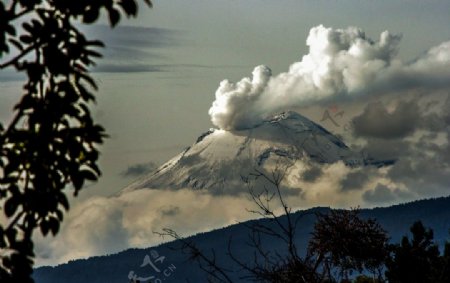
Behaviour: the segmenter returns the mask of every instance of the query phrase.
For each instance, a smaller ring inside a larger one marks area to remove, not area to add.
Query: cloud
[[[391,159],[397,159],[400,157],[406,156],[410,151],[411,143],[402,139],[392,140],[369,138],[371,139],[366,139],[366,144],[363,149],[369,157],[372,157],[378,160]]]
[[[95,72],[161,72],[166,70],[162,66],[156,64],[165,62],[165,51],[169,48],[177,46],[181,40],[181,32],[169,29],[144,27],[130,26],[119,26],[113,29],[108,26],[102,25],[82,26],[82,29],[87,34],[88,38],[97,38],[101,40],[105,43],[106,47],[98,50],[103,54],[104,58],[97,61],[98,65],[91,69]]]
[[[160,48],[164,48],[177,45],[179,41],[178,40],[182,32],[171,29],[150,27],[136,26],[118,26],[113,29],[106,25],[93,25],[91,26],[83,26],[79,28],[84,31],[88,38],[98,38],[105,42],[107,47],[106,50],[117,50],[123,52],[118,52],[123,56],[118,56],[122,58],[127,58],[126,51],[130,48],[135,48],[141,50],[147,50]],[[128,57],[134,55],[128,53]]]
[[[449,115],[450,97],[444,92],[431,92],[423,95],[405,97],[392,96],[388,101],[369,104],[360,115],[353,119],[356,126],[353,133],[364,143],[363,147],[368,155],[377,159],[396,158],[396,163],[385,170],[383,174],[383,182],[379,183],[383,185],[364,193],[363,198],[369,204],[389,198],[393,200],[407,200],[412,198],[435,197],[449,194],[448,183],[450,179],[450,125]],[[396,128],[401,134],[394,132]],[[379,121],[374,121],[378,117]]]
[[[180,207],[172,205],[169,205],[169,206],[161,208],[161,210],[160,211],[162,216],[174,216],[179,215],[181,210]]]
[[[37,260],[38,265],[61,263],[74,259],[116,252],[133,247],[145,247],[158,244],[163,240],[153,231],[159,231],[163,228],[173,228],[182,235],[187,235],[208,230],[214,227],[220,227],[233,224],[252,217],[244,208],[252,208],[250,201],[246,198],[242,198],[227,196],[218,197],[189,189],[177,190],[179,191],[163,190],[140,190],[113,197],[93,197],[74,206],[66,217],[59,234],[54,238],[43,238],[39,235],[35,236]],[[189,219],[189,225],[186,225],[186,219]]]
[[[400,199],[404,201],[408,199],[412,200],[414,196],[411,193],[399,190],[398,188],[392,189],[385,185],[378,183],[373,190],[369,190],[364,193],[362,197],[366,202],[374,204],[379,204],[394,203]]]
[[[364,186],[369,180],[368,172],[367,171],[362,169],[363,170],[360,170],[355,172],[351,172],[344,177],[340,182],[341,188],[342,191],[353,190],[359,190],[364,187]]]
[[[94,70],[96,72],[118,73],[141,72],[165,72],[166,70],[162,68],[158,65],[159,66],[155,66],[144,64],[139,63],[131,64],[116,63],[104,64],[100,63]]]
[[[129,167],[120,173],[122,176],[127,177],[138,177],[146,173],[148,173],[156,169],[157,165],[153,162],[149,162],[147,163],[141,163],[129,166]]]
[[[271,76],[271,70],[265,66],[258,66],[253,71],[252,78],[245,78],[237,83],[233,83],[226,80],[221,82],[216,94],[216,99],[209,111],[213,124],[225,130],[233,129],[237,125],[244,128],[249,127],[260,121],[260,117],[255,117],[249,116],[247,111],[252,109],[246,108],[251,104],[257,102],[262,92],[267,86],[268,81]]]
[[[318,180],[323,174],[322,170],[318,165],[314,164],[313,163],[310,167],[303,172],[302,171],[301,177],[303,181],[308,182],[314,182]]]
[[[419,107],[415,102],[401,101],[395,108],[395,109],[389,112],[385,107],[382,102],[378,101],[378,102],[369,103],[364,110],[362,114],[353,118],[353,126],[354,134],[358,136],[380,138],[387,139],[398,138],[402,138],[414,132],[418,128],[420,119]]]
[[[231,130],[249,128],[259,123],[267,116],[285,109],[300,106],[304,107],[316,103],[357,98],[362,96],[382,94],[386,92],[413,90],[417,88],[434,89],[450,86],[450,42],[445,42],[431,49],[411,63],[403,63],[397,56],[401,36],[384,31],[377,41],[368,38],[362,30],[354,27],[343,29],[327,28],[321,25],[311,29],[306,43],[309,47],[309,53],[302,57],[301,61],[292,64],[287,72],[272,77],[270,68],[263,66],[259,66],[254,69],[251,78],[244,78],[236,84],[227,80],[222,81],[215,94],[215,99],[209,111],[212,123],[222,129]]]
[[[190,188],[185,188],[176,190],[159,188],[155,189],[150,188],[128,192],[112,197],[93,197],[74,205],[66,217],[59,234],[54,238],[43,238],[39,235],[35,235],[37,260],[38,265],[62,263],[74,259],[116,252],[133,247],[145,247],[161,243],[162,239],[153,233],[164,228],[172,228],[182,235],[188,235],[230,225],[259,216],[247,211],[257,209],[255,203],[251,200],[246,186],[243,181],[240,194],[225,194],[221,195],[203,190],[194,190]],[[288,204],[295,209],[328,204],[333,200],[334,206],[345,207],[350,203],[355,203],[358,199],[345,193],[338,193],[339,180],[351,170],[341,162],[329,165],[321,167],[322,175],[314,182],[303,181],[298,183],[296,175],[291,173],[282,186],[283,194]],[[309,170],[304,163],[300,162],[291,168],[293,173]],[[281,207],[275,198],[271,206],[277,213],[281,213]],[[268,186],[269,192],[275,188]],[[186,219],[190,220],[187,226]]]

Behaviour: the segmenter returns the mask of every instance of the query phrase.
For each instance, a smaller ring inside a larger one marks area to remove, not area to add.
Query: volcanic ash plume
[[[261,122],[266,116],[290,107],[311,105],[320,101],[335,100],[344,97],[355,97],[361,95],[382,93],[388,91],[406,90],[419,87],[436,88],[450,85],[450,42],[446,42],[429,50],[425,55],[408,64],[401,62],[397,55],[401,36],[384,31],[377,42],[368,38],[362,30],[354,27],[343,29],[327,28],[321,25],[311,29],[306,42],[310,52],[299,61],[291,65],[288,72],[273,76],[270,69],[265,66],[259,66],[254,69],[251,78],[247,77],[236,83],[226,80],[222,81],[215,94],[216,99],[209,111],[213,124],[224,130],[238,130],[252,127]]]

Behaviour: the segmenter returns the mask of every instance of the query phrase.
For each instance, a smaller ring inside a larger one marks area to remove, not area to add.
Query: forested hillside
[[[65,283],[98,283],[102,282],[119,283],[130,282],[129,278],[133,275],[155,282],[206,282],[205,273],[201,271],[197,264],[188,260],[188,256],[175,248],[179,245],[176,241],[159,246],[145,249],[131,249],[115,254],[72,261],[68,263],[54,267],[41,267],[35,270],[34,277],[37,283],[59,283],[63,277]],[[433,229],[436,243],[442,246],[448,238],[448,233],[450,226],[450,197],[424,200],[383,208],[367,209],[361,210],[360,216],[364,218],[375,218],[388,233],[392,242],[399,242],[401,237],[409,233],[409,228],[415,221],[420,220],[425,226]],[[212,257],[213,251],[218,265],[231,269],[239,269],[227,254],[229,241],[232,254],[243,261],[253,262],[254,249],[248,245],[249,226],[259,221],[275,228],[275,224],[267,219],[261,219],[238,224],[209,232],[196,235],[189,238],[207,255]],[[293,216],[300,216],[296,237],[297,245],[301,254],[305,252],[316,218],[315,213],[320,212],[327,212],[330,208],[314,208],[309,210],[296,212]],[[269,250],[276,251],[282,255],[287,253],[285,244],[272,238],[262,238],[262,246]],[[245,282],[236,271],[233,279],[239,282]],[[281,221],[286,221],[285,217],[281,217]]]

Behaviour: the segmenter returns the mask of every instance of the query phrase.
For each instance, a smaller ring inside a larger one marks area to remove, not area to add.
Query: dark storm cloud
[[[391,183],[395,184],[397,189],[388,191],[387,188],[379,187],[365,193],[363,199],[370,203],[375,203],[375,199],[380,202],[387,199],[394,200],[395,197],[403,201],[409,200],[413,196],[420,198],[426,197],[448,195],[449,191],[450,169],[450,146],[447,139],[443,144],[436,144],[432,139],[437,135],[431,134],[424,134],[419,140],[389,140],[389,141],[378,139],[370,140],[368,152],[377,159],[382,159],[390,156],[396,158],[396,163],[389,167],[385,176]],[[405,190],[398,190],[398,187],[403,187]],[[349,179],[348,175],[344,180]]]
[[[443,196],[449,194],[450,166],[450,100],[443,92],[434,95],[428,94],[416,96],[412,95],[408,101],[399,99],[394,96],[385,104],[381,102],[373,103],[366,106],[362,114],[353,119],[354,125],[353,134],[365,142],[363,149],[368,156],[377,160],[390,159],[396,159],[396,163],[388,167],[384,176],[390,185],[379,185],[365,192],[362,199],[368,203],[373,204],[396,201],[405,201],[416,198]],[[351,179],[351,173],[340,181],[344,187]],[[391,108],[386,105],[395,106],[395,108]],[[366,179],[360,175],[362,181]],[[358,178],[354,179],[357,184]]]
[[[130,166],[122,172],[120,174],[125,177],[137,177],[146,173],[149,173],[157,168],[156,164],[152,162],[148,162],[150,163],[143,163],[137,164]]]
[[[323,171],[322,170],[319,166],[314,165],[304,171],[301,175],[301,179],[306,182],[314,182],[323,175]]]
[[[431,101],[429,105],[426,105],[425,110],[431,112],[423,116],[422,114],[420,121],[420,127],[423,129],[434,132],[445,132],[450,133],[450,95],[449,93],[444,101]],[[443,110],[436,114],[433,110],[437,108]],[[432,103],[435,102],[436,104]]]
[[[421,195],[435,195],[440,193],[444,189],[450,189],[449,184],[450,179],[449,166],[439,162],[440,156],[442,152],[429,152],[426,154],[419,153],[408,158],[405,158],[401,160],[389,171],[387,176],[393,181],[403,183],[411,191],[413,191]]]
[[[409,154],[411,142],[400,139],[389,139],[391,140],[371,138],[367,140],[367,144],[364,148],[364,152],[371,158],[378,160],[391,159],[395,159]]]
[[[340,182],[341,188],[342,191],[346,191],[362,189],[364,186],[369,180],[369,176],[367,171],[366,170],[362,170],[362,171],[351,172],[344,177]]]
[[[387,139],[403,138],[413,133],[418,128],[420,119],[420,114],[418,105],[414,102],[401,101],[392,112],[388,112],[388,111],[382,102],[369,103],[364,110],[362,114],[353,118],[353,129],[356,136]]]

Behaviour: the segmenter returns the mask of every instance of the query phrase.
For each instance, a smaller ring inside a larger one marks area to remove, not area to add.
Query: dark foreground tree
[[[103,47],[102,41],[87,39],[75,23],[93,24],[102,12],[106,12],[111,26],[117,25],[122,14],[128,17],[136,16],[138,7],[135,0],[82,0],[74,1],[52,0],[9,0],[0,2],[0,70],[11,68],[25,75],[27,79],[19,96],[12,120],[4,126],[0,125],[0,205],[6,217],[6,223],[0,224],[0,279],[1,283],[12,282],[32,282],[31,276],[34,256],[32,237],[33,231],[39,228],[44,236],[50,232],[55,236],[63,219],[63,211],[70,208],[64,189],[72,187],[75,195],[81,190],[86,180],[95,181],[101,175],[97,163],[99,154],[97,146],[102,143],[105,136],[103,128],[92,119],[89,108],[90,104],[95,101],[93,92],[98,88],[87,70],[94,63],[93,59],[101,56],[94,48]],[[144,0],[150,6],[150,0]]]
[[[450,243],[446,244],[444,254],[440,256],[439,248],[433,239],[433,230],[425,228],[420,221],[415,223],[411,226],[412,240],[407,237],[403,237],[400,244],[391,245],[392,255],[386,263],[387,270],[386,273],[386,278],[391,283],[439,283],[450,282],[450,252]]]
[[[311,256],[315,258],[316,265],[321,266],[322,272],[328,273],[329,278],[335,280],[336,277],[346,280],[348,280],[353,271],[361,273],[365,270],[373,274],[374,277],[381,280],[382,276],[381,270],[388,255],[387,248],[388,238],[386,233],[378,223],[373,219],[363,219],[358,215],[360,210],[354,209],[352,210],[332,210],[327,214],[318,214],[312,237],[309,243],[308,252]],[[334,271],[338,272],[337,276],[331,275]]]

